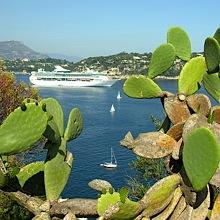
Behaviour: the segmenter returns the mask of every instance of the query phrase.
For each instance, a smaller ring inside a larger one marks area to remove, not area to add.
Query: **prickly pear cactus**
[[[35,162],[23,167],[17,175],[17,178],[22,188],[30,178],[36,174],[43,171],[44,172],[45,190],[47,199],[51,201],[57,200],[65,187],[71,171],[73,159],[73,155],[67,149],[67,142],[78,137],[82,131],[83,125],[83,120],[80,111],[76,108],[72,109],[68,121],[66,130],[64,136],[64,130],[63,111],[58,101],[52,98],[43,99],[39,104],[36,100],[24,100],[23,104],[12,113],[8,117],[0,127],[0,140],[1,144],[0,149],[0,155],[9,155],[21,152],[29,148],[44,135],[47,139],[45,146],[48,152],[46,161]],[[4,186],[6,179],[6,174],[0,170],[0,186]]]
[[[181,28],[179,27],[173,27],[168,30],[167,37],[167,42],[174,46],[176,55],[177,56],[181,59],[187,61],[190,59],[191,55],[191,45],[190,40],[187,33]]]
[[[185,31],[177,27],[169,29],[167,36],[167,42],[175,47],[175,55],[185,61],[187,61],[180,72],[178,83],[178,94],[175,95],[164,91],[157,86],[154,81],[148,78],[132,76],[125,81],[124,88],[125,94],[133,98],[160,98],[168,120],[165,124],[165,129],[161,128],[158,132],[141,133],[137,138],[134,138],[129,131],[125,137],[120,143],[124,146],[131,150],[137,155],[148,158],[166,157],[165,164],[171,175],[163,179],[150,188],[141,200],[142,208],[135,219],[171,220],[182,219],[194,219],[205,220],[209,214],[209,219],[218,219],[219,209],[219,195],[217,198],[211,215],[209,209],[214,203],[210,195],[209,188],[217,187],[218,191],[220,186],[219,178],[220,174],[220,128],[219,121],[220,115],[219,106],[211,107],[211,102],[208,96],[201,94],[195,94],[203,84],[208,93],[218,102],[220,101],[220,82],[219,78],[220,56],[219,41],[220,43],[220,29],[217,30],[214,36],[206,39],[204,47],[204,56],[195,57],[190,59],[191,55],[191,46],[189,38]],[[149,70],[149,77],[154,78],[163,69],[163,65],[160,61],[163,57],[163,49],[156,53],[157,57],[150,63],[156,63]],[[119,205],[112,205],[112,209],[108,210],[118,210]]]
[[[68,153],[68,157],[67,155],[66,142],[63,138],[59,147],[59,145],[49,147],[49,159],[45,162],[44,174],[45,182],[46,196],[48,200],[53,201],[58,199],[64,188],[68,180],[71,171],[73,159],[72,153]]]
[[[206,66],[204,57],[200,56],[202,57],[196,57],[187,62],[180,73],[179,79],[178,82],[178,91],[180,94],[189,95],[190,95],[196,92],[200,87],[200,85],[199,85],[202,81],[203,77],[206,72],[207,68]]]
[[[52,142],[55,143],[60,142],[61,137],[63,136],[64,128],[64,118],[63,111],[61,106],[57,100],[53,98],[46,98],[48,99],[44,99],[40,102],[43,104],[41,105],[46,104],[46,110],[49,115],[50,120],[49,121],[45,132],[44,135],[47,138]]]
[[[159,47],[153,52],[151,60],[149,66],[148,76],[149,78],[153,78],[161,74],[171,67],[175,59],[175,49],[173,45],[168,43],[169,44],[164,44]]]
[[[212,74],[208,74],[206,73],[203,78],[203,84],[208,93],[218,102],[220,102],[220,89],[219,85],[220,83],[220,79],[218,73]]]
[[[194,130],[188,135],[184,144],[183,153],[183,161],[184,167],[189,178],[193,186],[196,191],[201,191],[209,182],[217,170],[220,159],[220,144],[215,136],[208,128],[202,127]]]
[[[205,40],[204,50],[204,54],[206,62],[207,67],[208,69],[208,73],[215,73],[219,71],[220,53],[220,47],[217,40],[214,38],[213,38],[210,37]]]
[[[135,218],[140,212],[141,210],[141,206],[138,202],[134,202],[128,199],[126,195],[122,191],[121,193],[115,192],[111,193],[107,192],[106,194],[102,194],[100,198],[98,200],[97,210],[99,215],[104,217],[104,219],[119,220],[117,219],[127,220],[131,220]]]
[[[99,215],[101,216],[104,215],[105,211],[107,210],[109,206],[113,205],[120,201],[120,194],[116,192],[115,192],[111,194],[108,192],[105,193],[107,194],[102,194],[100,198],[98,200],[97,210]]]
[[[215,33],[213,37],[218,41],[219,45],[220,45],[220,28],[218,28]]]
[[[42,171],[44,171],[44,162],[42,161],[38,162],[34,162],[27,165],[21,168],[18,174],[16,175],[18,179],[20,186],[23,187],[26,181],[36,174]]]
[[[68,180],[71,171],[73,159],[72,153],[68,152],[67,147],[67,142],[72,140],[78,137],[82,131],[83,125],[83,121],[82,116],[79,109],[75,108],[71,110],[67,124],[67,127],[64,134],[64,129],[63,112],[62,108],[58,101],[52,98],[44,99],[40,102],[46,105],[46,110],[49,115],[50,119],[46,130],[44,133],[45,137],[47,137],[49,141],[47,142],[46,147],[48,149],[47,158],[45,162],[44,171],[44,175],[46,195],[47,199],[51,201],[58,200]]]
[[[128,79],[125,82],[123,87],[124,93],[130,97],[135,98],[158,98],[163,96],[163,93],[159,86],[152,80],[149,78],[142,76],[137,77],[133,76]]]
[[[18,108],[8,116],[1,126],[0,129],[0,155],[9,155],[18,153],[26,150],[29,148],[37,141],[42,137],[42,135],[46,128],[48,119],[47,114],[42,108],[40,104],[31,103],[27,103]]]
[[[73,109],[72,109],[69,115],[69,117],[67,125],[65,132],[64,137],[67,141],[72,140],[78,137],[82,131],[83,127],[83,119],[81,114],[79,110],[80,109],[75,108]]]

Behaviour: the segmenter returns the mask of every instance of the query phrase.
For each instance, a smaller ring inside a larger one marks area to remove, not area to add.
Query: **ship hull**
[[[110,87],[118,80],[114,79],[102,80],[82,81],[84,80],[76,81],[68,81],[50,80],[39,80],[33,77],[30,77],[30,81],[34,86],[39,87]]]

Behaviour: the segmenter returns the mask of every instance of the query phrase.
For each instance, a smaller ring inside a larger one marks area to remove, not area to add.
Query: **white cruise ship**
[[[95,86],[93,87],[100,86],[106,86],[110,87],[118,80],[114,79],[110,79],[107,75],[106,73],[103,73],[90,70],[83,72],[70,72],[70,70],[65,69],[60,66],[55,66],[55,70],[51,72],[47,71],[45,71],[42,69],[38,69],[38,72],[32,72],[30,78],[30,82],[34,85],[38,87],[84,87]]]

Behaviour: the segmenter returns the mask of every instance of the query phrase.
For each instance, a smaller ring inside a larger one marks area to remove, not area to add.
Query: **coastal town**
[[[50,58],[39,59],[33,60],[27,58],[11,60],[6,60],[5,63],[8,70],[15,72],[30,73],[39,69],[43,69],[46,71],[54,71],[56,64],[64,68],[74,72],[83,72],[88,70],[92,70],[100,72],[106,72],[110,76],[114,78],[126,78],[130,75],[137,75],[141,74],[143,75],[147,74],[152,53],[142,53],[144,54],[136,53],[129,53],[124,52],[114,55],[106,56],[90,57],[82,60],[78,62],[72,62],[65,60]],[[174,77],[178,75],[184,63],[183,61],[177,58],[174,62],[173,66],[167,71],[162,75],[168,77]],[[197,53],[193,55],[198,55]]]

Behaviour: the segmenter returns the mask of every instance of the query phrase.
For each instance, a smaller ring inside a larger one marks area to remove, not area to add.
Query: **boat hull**
[[[30,81],[34,86],[39,87],[110,87],[118,80],[114,79],[102,80],[82,81],[67,81],[51,80],[45,81],[47,80],[39,80],[31,76],[29,77]]]
[[[104,163],[103,166],[107,168],[116,168],[117,166],[117,164],[111,163]]]

